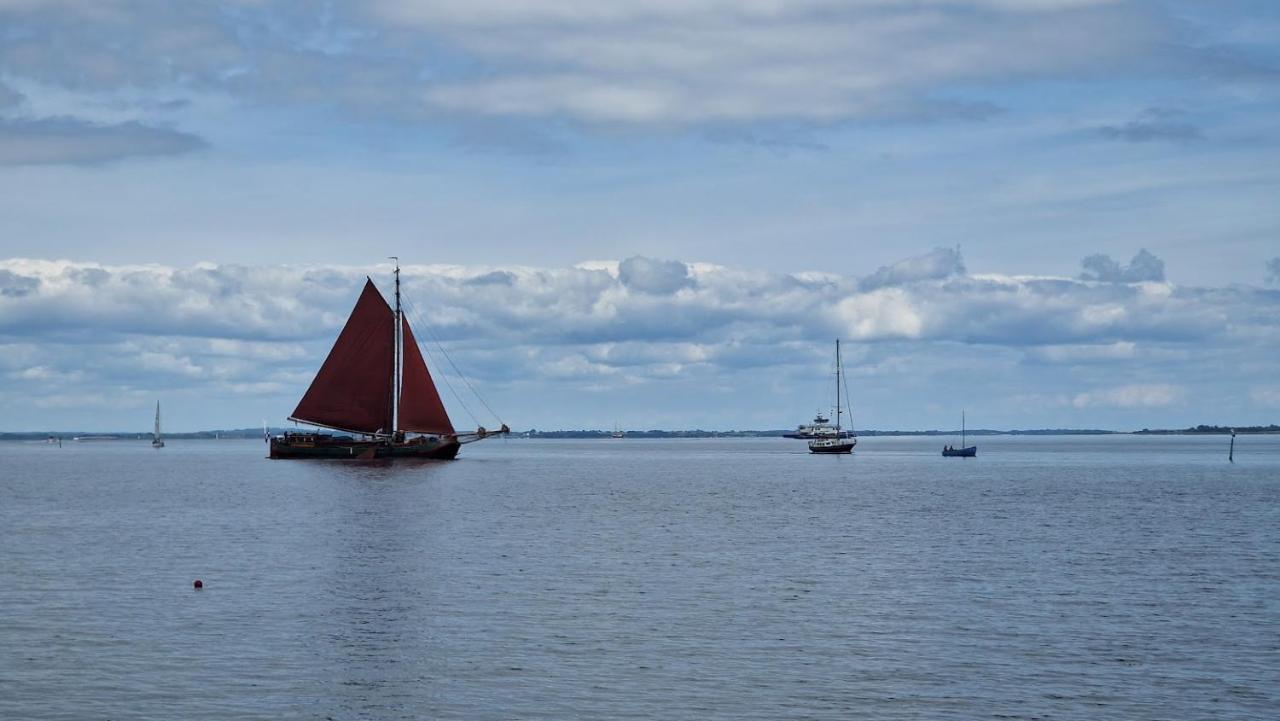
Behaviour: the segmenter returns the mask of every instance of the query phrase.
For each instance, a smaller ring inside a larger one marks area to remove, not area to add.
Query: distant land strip
[[[1263,426],[1235,426],[1199,425],[1183,429],[1143,429],[1135,431],[1120,431],[1100,429],[1014,429],[1010,430],[970,429],[965,432],[970,436],[1020,435],[1111,435],[1115,434],[1168,435],[1226,434],[1233,431],[1238,434],[1280,434],[1280,424]],[[65,440],[104,441],[150,440],[151,432],[125,431],[112,432],[92,431],[25,431],[21,432],[0,432],[0,441],[42,441],[52,438]],[[625,437],[632,438],[756,438],[780,437],[795,431],[791,429],[718,431],[695,429],[691,430],[625,430]],[[260,439],[264,436],[261,427],[179,433],[163,433],[165,439]],[[606,430],[566,430],[544,431],[531,429],[512,433],[513,437],[556,439],[582,439],[609,438],[613,432]],[[854,431],[859,436],[946,436],[959,435],[961,430],[885,430],[866,429]],[[295,428],[270,428],[268,432],[274,436]]]

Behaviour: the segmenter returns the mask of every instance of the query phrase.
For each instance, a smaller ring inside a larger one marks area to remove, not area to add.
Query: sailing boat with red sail
[[[408,322],[400,307],[400,268],[395,267],[395,308],[390,306],[369,278],[352,312],[325,361],[289,420],[348,433],[344,436],[317,432],[291,432],[271,438],[269,458],[342,459],[409,458],[454,459],[463,444],[510,432],[505,424],[493,432],[482,427],[471,433],[457,433],[451,423]]]

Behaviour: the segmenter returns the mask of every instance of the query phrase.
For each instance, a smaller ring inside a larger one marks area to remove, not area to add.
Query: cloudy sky
[[[826,404],[832,339],[846,338],[857,427],[951,428],[962,406],[978,427],[1133,427],[1277,422],[1280,400],[1280,4],[1263,0],[542,0],[388,0],[171,2],[167,0],[0,0],[0,430],[143,428],[158,397],[174,430],[250,426],[289,415],[369,275],[387,287],[389,254],[403,258],[407,293],[438,370],[451,370],[442,347],[512,427],[776,428],[795,425]],[[444,395],[459,427],[494,419],[471,395]]]

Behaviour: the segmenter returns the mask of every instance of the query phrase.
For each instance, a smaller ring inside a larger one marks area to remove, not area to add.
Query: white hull
[[[825,438],[810,441],[808,445],[811,453],[851,453],[856,443],[856,439],[847,439]]]

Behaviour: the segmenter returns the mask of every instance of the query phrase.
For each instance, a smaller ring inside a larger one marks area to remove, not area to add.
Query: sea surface
[[[1280,719],[1280,436],[1240,436],[1230,465],[1226,437],[1087,437],[978,437],[976,459],[941,459],[942,438],[863,438],[852,457],[809,456],[803,442],[780,439],[686,440],[498,440],[467,446],[458,461],[396,464],[267,460],[258,441],[172,441],[160,451],[141,441],[0,445],[0,719]]]

